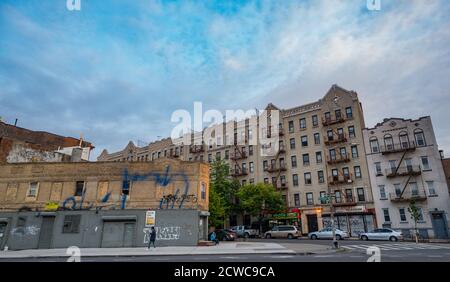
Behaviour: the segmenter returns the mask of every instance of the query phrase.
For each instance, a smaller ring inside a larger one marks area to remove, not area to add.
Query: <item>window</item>
[[[314,144],[316,144],[316,145],[320,144],[320,134],[319,133],[315,133],[314,136]]]
[[[428,187],[429,195],[436,195],[436,192],[434,186],[434,182],[432,181],[426,181],[427,187]]]
[[[208,162],[211,163],[212,161],[212,154],[208,154]]]
[[[363,177],[361,175],[361,171],[360,166],[355,166],[354,168],[355,178],[359,178]]]
[[[81,219],[81,215],[68,215],[64,216],[63,230],[62,233],[79,233],[79,228]]]
[[[352,189],[346,189],[345,192],[346,202],[354,202]]]
[[[316,163],[322,163],[322,153],[320,152],[316,152]]]
[[[409,183],[410,187],[411,195],[414,196],[418,196],[419,192],[417,183],[415,182],[411,182]]]
[[[83,181],[77,181],[76,183],[76,187],[74,196],[82,196],[85,184],[85,182]]]
[[[220,160],[221,158],[221,152],[216,152],[216,160]]]
[[[397,197],[399,197],[402,191],[400,184],[396,183],[398,184],[394,184],[394,190]]]
[[[380,194],[380,199],[387,199],[385,188],[385,185],[378,185],[379,190]]]
[[[322,171],[318,171],[318,182],[320,183],[324,183],[325,179],[324,181],[324,172]]]
[[[419,213],[418,221],[423,221],[424,220],[423,217],[423,212],[421,207],[418,207],[418,215]]]
[[[294,122],[293,121],[289,121],[288,123],[288,127],[289,133],[293,133],[294,131]]]
[[[307,119],[303,118],[299,120],[300,124],[300,129],[306,129],[306,120]]]
[[[346,114],[346,118],[349,119],[353,118],[352,109],[351,107],[347,107],[345,110]]]
[[[307,136],[303,136],[302,135],[301,140],[302,147],[304,147],[308,146],[308,143]]]
[[[281,175],[280,177],[280,181],[283,186],[286,185],[286,179],[285,175]]]
[[[229,150],[225,150],[225,160],[228,160],[229,158]]]
[[[307,205],[312,205],[314,204],[313,197],[313,193],[306,193],[307,203]]]
[[[422,166],[423,170],[431,170],[430,163],[429,165],[428,157],[424,156],[421,157]]]
[[[343,173],[344,177],[349,178],[350,177],[349,168],[347,167],[345,167],[341,170],[343,170]]]
[[[335,109],[335,114],[336,120],[341,120],[342,116],[341,115],[341,111],[342,110],[338,109],[336,111]]]
[[[37,182],[32,182],[29,184],[29,188],[27,193],[27,197],[36,198],[37,196],[39,183]]]
[[[254,163],[253,162],[249,162],[249,169],[250,173],[253,173],[254,171]]]
[[[407,221],[406,216],[405,209],[403,208],[399,208],[400,221],[402,222],[406,222]]]
[[[269,161],[265,160],[263,162],[263,169],[266,170],[268,169],[268,162]]]
[[[358,201],[362,202],[366,201],[365,200],[364,188],[357,188],[357,191]]]
[[[300,196],[297,192],[297,194],[294,194],[294,205],[297,207],[301,206],[300,205]]]
[[[424,134],[422,130],[420,129],[416,129],[414,132],[415,139],[416,145],[420,147],[422,146],[426,146],[426,144]]]
[[[298,175],[297,174],[293,174],[292,178],[293,176],[293,186],[298,186]]]
[[[247,181],[245,179],[243,180],[242,181],[242,186],[245,186]]]
[[[336,153],[335,149],[331,149],[329,150],[330,160],[336,160]]]
[[[291,138],[290,141],[290,149],[293,150],[295,149],[295,138]]]
[[[379,146],[377,138],[373,137],[370,140],[370,145],[372,154],[373,153],[378,153],[379,151]]]
[[[249,145],[249,156],[253,156],[253,145]]]
[[[387,133],[384,137],[385,149],[388,151],[390,151],[394,149],[394,145],[392,135],[388,134]]]
[[[304,154],[302,155],[303,161],[303,165],[306,166],[310,165],[310,163],[309,154]]]
[[[389,208],[388,210],[388,208],[384,208],[383,211],[384,218],[385,222],[390,222]]]
[[[352,145],[351,148],[352,158],[358,158],[359,154],[358,153],[357,145]]]
[[[269,183],[269,179],[268,178],[264,178],[264,183],[267,184]]]
[[[342,199],[341,198],[341,192],[338,190],[336,190],[335,193],[335,202],[337,203],[341,203]]]
[[[407,134],[408,133],[403,131],[399,133],[399,137],[400,143],[402,148],[409,148],[409,139]]]
[[[202,200],[205,200],[206,198],[206,184],[202,182],[201,193]]]
[[[355,133],[354,126],[349,126],[348,128],[349,136],[350,138],[354,138],[355,137]]]
[[[333,141],[334,137],[333,131],[331,130],[327,130],[327,135],[328,141]]]
[[[313,115],[312,118],[312,124],[314,127],[318,126],[318,116],[317,115]]]
[[[325,116],[325,120],[328,122],[331,121],[331,116],[330,112],[327,112],[323,115]]]
[[[346,149],[345,147],[341,147],[340,150],[340,154],[342,159],[347,159],[347,154]]]
[[[293,168],[297,167],[297,163],[296,156],[291,156],[291,164],[292,168]]]
[[[325,198],[326,197],[326,193],[325,191],[321,191],[320,194],[320,203],[322,204],[326,204],[327,202]]]
[[[247,173],[247,170],[246,163],[242,163],[242,167],[241,165],[242,169],[242,173],[245,174]]]
[[[312,184],[311,177],[311,173],[307,172],[308,173],[304,173],[305,183],[306,184]]]

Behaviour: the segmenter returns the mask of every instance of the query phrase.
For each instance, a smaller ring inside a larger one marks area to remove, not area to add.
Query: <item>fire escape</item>
[[[284,158],[280,158],[286,153],[285,147],[283,141],[280,141],[278,150],[275,156],[271,161],[271,164],[267,167],[263,167],[264,171],[272,174],[276,174],[275,178],[273,178],[272,183],[275,189],[279,191],[287,189],[287,184],[286,180],[282,181],[279,181],[281,177],[282,172],[287,170]],[[278,130],[278,134],[280,137],[284,136],[283,128],[279,127]],[[272,127],[270,127],[267,133],[267,137],[271,139],[272,133]],[[279,163],[279,166],[276,165]]]
[[[338,116],[333,119],[331,115],[322,118],[322,124],[326,132],[326,136],[324,136],[324,143],[327,149],[326,164],[326,170],[331,171],[331,175],[328,179],[329,199],[334,207],[341,206],[351,206],[356,205],[355,197],[354,197],[352,189],[343,189],[343,187],[353,182],[353,177],[348,168],[345,172],[340,166],[351,161],[350,155],[347,151],[346,145],[348,141],[347,135],[343,132],[337,132],[339,131],[331,126],[342,123],[346,121],[345,117]],[[345,147],[345,150],[339,149]]]
[[[413,182],[410,180],[415,180],[421,176],[421,166],[415,166],[410,163],[405,163],[405,165],[401,165],[404,163],[405,157],[409,152],[415,151],[416,147],[414,142],[405,141],[398,144],[388,144],[384,146],[381,146],[381,150],[382,155],[386,155],[398,153],[401,153],[401,157],[397,165],[385,170],[386,177],[391,179],[395,178],[406,177],[406,180],[401,184],[401,188],[394,193],[390,194],[390,200],[394,202],[400,202],[414,200],[419,201],[423,201],[427,199],[424,189],[420,190],[417,185],[416,187],[417,189],[407,191],[408,185]]]
[[[246,159],[248,157],[244,147],[241,147],[243,144],[239,144],[238,136],[236,126],[237,128],[237,122],[235,122],[234,137],[232,148],[233,152],[230,158],[233,162],[233,167],[229,170],[231,170],[231,176],[236,178],[248,175],[248,172],[246,167],[242,167],[240,163],[241,161]],[[248,140],[244,132],[244,144],[247,144]]]

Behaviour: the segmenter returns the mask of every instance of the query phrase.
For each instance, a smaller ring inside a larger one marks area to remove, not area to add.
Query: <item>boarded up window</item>
[[[61,200],[62,189],[63,183],[59,182],[56,182],[52,184],[51,194],[50,197],[50,201],[55,201],[57,202]]]
[[[79,228],[81,219],[81,215],[67,215],[64,217],[63,232],[64,233],[79,233]]]
[[[16,183],[12,183],[8,184],[8,185],[6,197],[6,201],[15,201],[16,199],[18,188],[18,184]]]
[[[100,181],[99,183],[98,181],[97,199],[99,200],[103,199],[104,196],[108,193],[109,183],[108,181]]]

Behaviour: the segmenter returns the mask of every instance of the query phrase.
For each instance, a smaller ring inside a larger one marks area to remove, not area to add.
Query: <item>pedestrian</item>
[[[155,244],[156,236],[156,232],[154,227],[152,226],[151,228],[149,242],[147,250],[148,248],[149,250],[152,244],[154,248],[156,248]]]
[[[215,231],[212,231],[210,238],[212,242],[213,241],[215,244],[216,246],[219,242],[216,235]]]

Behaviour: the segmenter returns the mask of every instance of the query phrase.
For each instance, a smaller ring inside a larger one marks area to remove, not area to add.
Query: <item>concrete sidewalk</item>
[[[296,254],[297,250],[292,250],[276,243],[248,242],[222,242],[218,245],[214,246],[194,246],[184,247],[180,246],[168,247],[159,247],[148,250],[142,247],[138,248],[85,248],[81,249],[81,257],[94,257],[117,256],[128,256],[171,255],[203,255],[243,254]],[[67,249],[30,249],[32,250],[9,251],[0,251],[0,259],[14,258],[51,257],[69,257],[70,255],[66,253]],[[323,246],[315,245],[315,248],[306,246],[306,250],[310,252],[313,250],[324,249]]]

